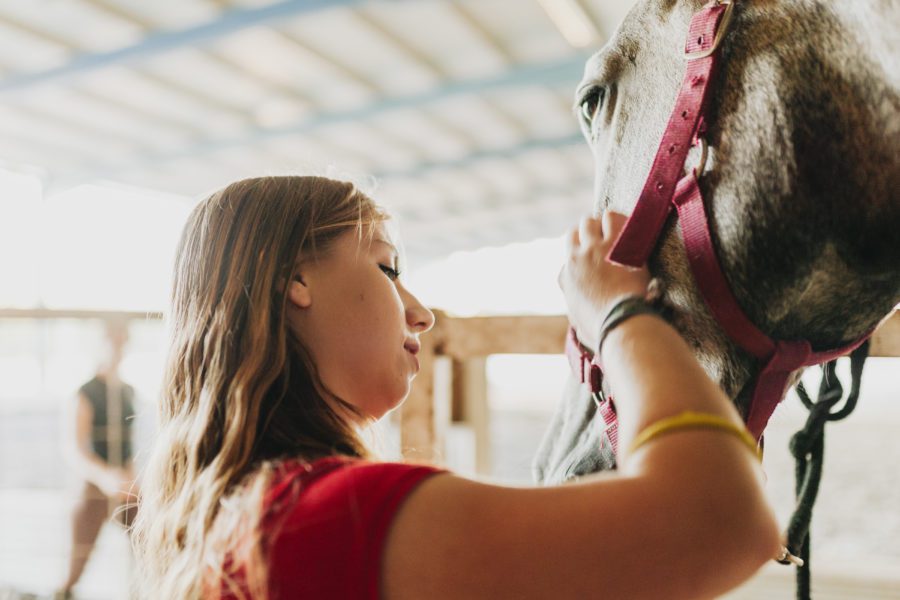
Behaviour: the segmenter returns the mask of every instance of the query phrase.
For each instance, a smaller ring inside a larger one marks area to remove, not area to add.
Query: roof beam
[[[379,114],[395,110],[421,107],[457,95],[482,93],[494,89],[533,85],[554,85],[577,82],[583,73],[584,56],[577,55],[566,59],[544,64],[515,67],[497,76],[452,82],[418,94],[392,98],[385,98],[357,109],[323,113],[295,124],[277,128],[257,129],[233,137],[208,140],[169,152],[140,154],[134,157],[134,162],[126,167],[97,164],[89,166],[86,173],[79,168],[77,173],[60,174],[67,178],[73,175],[84,177],[110,177],[119,172],[137,167],[162,164],[175,160],[208,154],[224,149],[262,143],[269,140],[292,135],[304,135],[325,127],[347,122],[363,122]]]
[[[136,44],[108,52],[78,55],[69,62],[61,66],[35,73],[24,73],[0,80],[0,95],[26,90],[35,86],[69,80],[88,72],[111,66],[118,66],[136,63],[157,55],[181,48],[202,46],[229,34],[251,27],[274,22],[306,13],[338,7],[350,7],[362,4],[368,0],[284,0],[258,8],[235,8],[229,10],[216,20],[182,30],[155,32]]]
[[[552,138],[531,139],[509,147],[474,151],[457,160],[445,161],[423,162],[409,169],[403,170],[375,172],[374,176],[379,179],[416,178],[434,170],[460,168],[467,167],[484,160],[514,158],[528,152],[546,149],[555,149],[584,143],[584,137],[579,133],[571,135],[565,135]]]

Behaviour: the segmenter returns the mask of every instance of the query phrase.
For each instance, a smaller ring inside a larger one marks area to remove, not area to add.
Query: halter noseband
[[[719,325],[735,344],[755,357],[763,366],[756,379],[746,419],[748,430],[759,441],[774,410],[785,394],[791,373],[800,368],[832,360],[857,348],[872,334],[871,330],[861,338],[838,349],[814,352],[807,340],[773,340],[752,323],[735,298],[722,271],[715,251],[703,196],[697,179],[703,175],[706,152],[706,113],[712,82],[720,62],[720,47],[731,22],[736,0],[713,0],[692,17],[685,48],[686,72],[675,105],[660,143],[651,169],[636,205],[607,259],[618,264],[636,267],[644,265],[657,244],[663,227],[673,206],[677,212],[687,256],[697,286],[708,308]],[[602,393],[602,371],[598,357],[581,345],[573,328],[567,337],[566,350],[571,365],[582,381],[590,386],[607,427],[607,434],[615,452],[617,443],[615,411],[610,396]],[[689,148],[699,144],[703,148],[700,168],[683,174]]]

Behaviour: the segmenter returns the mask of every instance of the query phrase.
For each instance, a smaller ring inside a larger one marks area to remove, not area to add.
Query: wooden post
[[[437,355],[438,348],[442,343],[442,334],[445,315],[435,312],[436,322],[433,330],[420,338],[421,346],[418,356],[420,367],[419,375],[413,380],[409,396],[400,409],[400,442],[402,455],[405,459],[422,461],[439,462],[444,454],[445,425],[449,423],[451,402],[449,390],[450,384],[450,368],[449,359]]]
[[[464,360],[453,360],[453,392],[454,421],[468,425],[473,430],[475,447],[475,468],[477,473],[482,475],[489,474],[492,469],[490,447],[490,413],[488,401],[488,387],[486,373],[486,357],[477,357]]]

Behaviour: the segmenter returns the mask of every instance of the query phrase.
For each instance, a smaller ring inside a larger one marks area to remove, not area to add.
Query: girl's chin
[[[397,399],[387,405],[387,408],[383,412],[380,418],[385,416],[402,406],[406,400],[409,394],[409,390],[408,387],[404,394]]]
[[[360,411],[363,416],[362,419],[366,425],[381,420],[391,412],[400,407],[403,403],[405,399],[405,396],[397,401],[387,402],[376,407],[368,407],[364,410]]]
[[[388,385],[378,386],[370,386],[370,388],[380,389],[381,393],[375,396],[370,392],[357,400],[350,400],[365,420],[372,421],[380,420],[389,413],[402,405],[409,395],[411,388],[411,381],[399,380],[395,378]]]

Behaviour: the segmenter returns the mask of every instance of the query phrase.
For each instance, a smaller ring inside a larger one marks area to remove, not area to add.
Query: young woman
[[[581,340],[600,347],[619,410],[620,471],[557,488],[517,489],[470,481],[429,466],[376,462],[361,439],[360,432],[402,402],[417,371],[419,340],[433,325],[434,317],[401,283],[396,247],[385,227],[386,214],[350,184],[316,177],[269,177],[236,182],[198,205],[188,220],[178,249],[170,324],[173,336],[161,409],[161,432],[145,479],[135,535],[144,595],[155,598],[609,598],[692,598],[716,596],[750,576],[780,548],[773,515],[763,495],[759,463],[734,408],[703,371],[678,333],[658,316],[638,310],[649,279],[647,270],[630,270],[606,263],[602,258],[621,225],[619,218],[584,219],[570,237],[570,255],[559,279]],[[615,305],[620,317],[612,326],[603,320]],[[650,441],[629,450],[639,431]],[[697,428],[695,412],[714,425]]]

